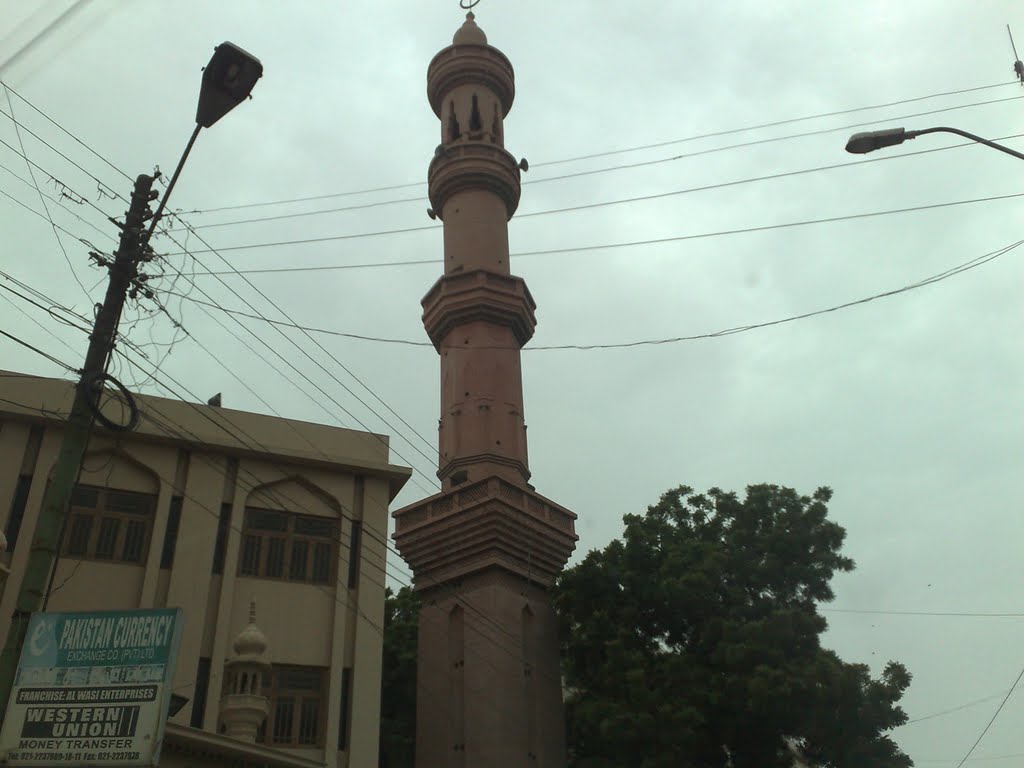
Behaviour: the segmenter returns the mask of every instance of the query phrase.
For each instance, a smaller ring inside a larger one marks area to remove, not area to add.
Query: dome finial
[[[479,28],[475,22],[475,15],[472,10],[468,10],[465,21],[455,34],[453,38],[453,45],[475,44],[476,45],[487,45],[487,38],[483,30]],[[473,7],[464,5],[463,7]]]
[[[249,624],[256,624],[256,604],[254,599],[250,601],[249,614]]]

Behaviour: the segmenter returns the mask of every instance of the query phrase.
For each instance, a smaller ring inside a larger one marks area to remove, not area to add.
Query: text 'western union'
[[[32,707],[27,709],[21,736],[31,738],[96,737],[121,737],[133,735],[138,721],[139,707]]]
[[[106,648],[123,648],[152,646],[161,647],[169,644],[174,622],[174,616],[141,616],[125,617],[97,617],[69,618],[65,620],[58,645],[62,651]]]

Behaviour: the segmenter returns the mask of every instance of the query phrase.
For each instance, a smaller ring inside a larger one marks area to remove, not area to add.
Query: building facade
[[[66,521],[47,611],[182,607],[184,626],[173,689],[189,701],[169,720],[163,764],[176,765],[372,766],[377,764],[388,505],[411,474],[408,469],[390,464],[388,441],[385,436],[154,397],[134,396],[140,420],[132,432],[97,430],[92,437]],[[0,580],[0,642],[6,635],[48,476],[56,459],[73,392],[69,382],[14,374],[0,374],[0,525],[9,543],[1,557],[7,577]],[[269,660],[260,682],[269,713],[251,741],[230,737],[221,702],[232,699],[225,672],[256,606]]]

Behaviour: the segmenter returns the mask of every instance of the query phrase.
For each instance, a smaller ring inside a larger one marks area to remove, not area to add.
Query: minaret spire
[[[504,121],[515,97],[514,71],[507,57],[489,44],[470,9],[449,46],[438,53],[428,67],[427,96],[441,127],[441,140],[428,169],[430,212],[443,221],[444,272],[422,300],[424,326],[440,357],[441,391],[438,476],[442,482],[441,493],[394,513],[396,544],[415,573],[415,585],[423,600],[419,626],[416,768],[471,766],[564,768],[566,761],[557,625],[548,590],[575,547],[574,514],[537,493],[530,484],[520,353],[534,333],[536,305],[524,281],[510,271],[508,225],[519,204],[521,163],[505,149]]]

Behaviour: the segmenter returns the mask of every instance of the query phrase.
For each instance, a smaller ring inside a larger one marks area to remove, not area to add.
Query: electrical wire
[[[475,611],[484,621],[495,628],[499,631],[511,637],[514,641],[517,640],[510,632],[495,621],[484,612],[474,606],[467,596],[461,595],[458,599],[468,608]],[[367,525],[364,519],[364,529],[368,535],[373,536],[376,532],[378,541],[383,544],[386,551],[392,552],[400,557],[400,554],[380,532],[371,525]],[[490,638],[482,633],[480,629],[471,625],[470,628],[477,632],[483,639],[489,640],[500,649],[508,653],[514,658],[518,658],[515,649],[497,642],[494,638]],[[198,411],[208,419],[216,423],[218,423],[192,402],[187,401],[182,398],[182,402],[188,405],[193,409]],[[209,464],[218,472],[227,476],[224,470],[212,463]],[[237,440],[244,446],[251,449],[251,446],[247,446],[237,435],[233,435],[233,439]],[[263,446],[257,441],[256,445],[258,449],[262,449],[267,452],[271,450]],[[172,432],[180,439],[180,427],[176,430],[172,427]],[[242,531],[238,528],[234,526],[230,526],[230,530],[234,530],[241,535]],[[143,407],[154,411],[155,406],[151,403]],[[247,489],[250,493],[257,486],[254,484]],[[343,506],[342,508],[342,517],[346,517]],[[195,439],[201,439],[196,435],[191,435]],[[252,475],[255,481],[260,480],[254,475]],[[395,579],[398,583],[402,584],[401,580]],[[188,393],[194,398],[194,393]],[[174,423],[168,420],[164,423]],[[402,586],[412,586],[407,583]],[[223,425],[217,425],[224,429]],[[207,510],[212,514],[213,510]],[[348,519],[352,520],[355,518],[349,517]],[[180,386],[180,382],[175,382]],[[174,391],[170,388],[168,391]],[[340,586],[340,580],[337,585]],[[559,683],[560,686],[560,681],[554,681]],[[166,388],[166,384],[162,385]],[[188,392],[187,388],[184,389]],[[336,595],[333,596],[337,599]]]
[[[15,121],[15,132],[18,143],[21,149],[21,154],[26,161],[30,176],[53,232],[55,238],[72,275],[85,295],[89,298],[88,292],[78,276],[70,259],[48,207],[44,196],[35,177],[32,165],[29,161],[21,133],[21,129],[14,117],[13,103],[9,92],[5,87],[4,91],[8,105],[11,112],[10,118]]]
[[[727,129],[661,142],[611,150],[572,157],[534,163],[532,167],[536,168],[656,148],[708,138],[774,127],[817,119],[853,113],[971,92],[1015,85],[1014,81],[957,90],[900,100],[881,104],[835,111],[732,129]],[[200,214],[312,201],[360,195],[426,186],[426,182],[422,181],[335,193],[192,210],[184,213]],[[547,181],[553,179],[528,180],[525,184]],[[896,120],[907,118],[892,118]]]
[[[44,193],[44,197],[104,237],[116,243],[118,241],[109,232],[101,229],[63,204],[60,199],[68,199],[77,204],[85,204],[89,202],[83,197],[79,196],[53,177],[47,174],[54,183],[59,184],[62,188],[61,198],[59,199]],[[29,187],[33,186],[32,182],[22,177],[1,163],[0,169],[6,172]],[[44,216],[29,207],[30,212],[44,218]]]
[[[15,89],[8,83],[0,80],[0,84],[33,110],[94,156],[103,162],[130,182],[134,181],[134,179],[93,148],[83,141],[76,135],[61,125]]]
[[[71,6],[66,9],[55,19],[48,24],[21,47],[0,64],[0,71],[2,71],[24,56],[48,34],[61,26],[76,13],[84,8],[90,0],[74,0]]]
[[[880,615],[918,616],[933,617],[959,617],[982,618],[1024,618],[1024,612],[1009,612],[1005,613],[991,612],[957,612],[925,611],[877,610],[846,609],[835,608],[820,608],[822,612],[855,614]]]
[[[858,161],[839,163],[771,174],[653,194],[645,195],[516,214],[516,220],[530,218],[661,199],[699,192],[709,191],[765,181],[798,176],[818,172],[889,161],[960,148],[977,146],[977,142],[969,141],[957,144],[889,155],[882,155]],[[330,214],[403,203],[423,202],[422,198],[414,197],[359,205],[284,214],[197,225],[193,225],[193,229],[208,229]],[[994,141],[1003,141],[1024,136],[1020,133],[991,139]],[[428,229],[439,228],[435,225],[424,227]],[[183,227],[169,230],[182,231]]]
[[[524,257],[598,251],[661,244],[769,231],[828,223],[855,220],[1010,199],[1022,197],[1024,193],[1008,194],[922,205],[902,208],[795,221],[775,224],[706,232],[687,235],[612,243],[606,243],[518,252],[512,253],[510,257]],[[273,274],[361,268],[376,268],[443,263],[443,259],[426,259],[398,262],[388,262],[351,265],[333,265],[294,267],[262,268],[202,273],[211,275],[246,274]],[[433,229],[439,227],[418,227],[412,228],[354,235],[330,236],[264,243],[219,247],[221,252],[312,244]],[[194,249],[192,253],[204,253],[210,250]],[[181,255],[185,252],[174,252],[167,255]]]
[[[278,331],[283,336],[309,359],[326,373],[333,378],[335,382],[339,384],[343,388],[359,402],[384,423],[394,430],[396,434],[398,434],[403,437],[410,446],[410,447],[429,461],[433,463],[436,459],[431,457],[426,454],[407,438],[398,430],[391,426],[387,420],[378,413],[357,395],[352,390],[339,380],[317,361],[305,351],[302,347],[298,345],[285,334],[278,329]],[[430,447],[430,450],[436,452],[436,448],[420,434],[415,430],[400,416],[378,396],[373,390],[368,387],[349,369],[327,350],[322,347],[316,340],[310,337],[313,342],[319,346],[322,351],[330,357],[347,373],[354,379],[386,408],[409,428],[427,445]],[[287,314],[258,288],[250,282],[250,286],[281,313],[283,316],[288,317]],[[334,402],[343,410],[365,430],[369,433],[371,430],[360,420],[352,413],[343,407],[335,400]],[[53,149],[74,164],[80,169],[91,176],[91,174],[83,168],[58,150]],[[217,254],[229,267],[232,266],[221,254],[217,253]],[[396,451],[394,452],[404,461],[411,464],[408,459],[404,458]],[[93,176],[97,183],[102,184],[102,181],[97,178],[98,177]],[[194,259],[195,259],[194,253],[185,251]],[[249,307],[255,310],[256,309],[246,302]],[[192,232],[197,238],[199,233]],[[209,244],[204,240],[203,242],[209,247]],[[326,394],[321,388],[321,392],[326,395]],[[210,251],[216,252],[211,248],[210,246]],[[235,291],[229,286],[229,290]],[[429,481],[435,484],[436,484],[436,481]],[[182,255],[180,254],[170,254],[173,255]],[[429,493],[425,488],[424,491]],[[40,140],[46,142],[40,138]],[[236,295],[238,295],[236,291]]]
[[[271,326],[284,338],[374,415],[403,439],[415,451],[432,464],[436,462],[438,457],[436,447],[399,415],[381,398],[334,355],[307,332],[302,333],[309,339],[338,366],[368,392],[428,447],[432,454],[426,454],[353,391],[285,333],[275,326]],[[246,283],[290,322],[294,323],[291,317],[274,301],[250,281],[243,276]],[[237,273],[236,269],[218,250],[213,248],[202,236],[193,231],[192,234],[232,270]],[[370,432],[369,428],[350,412],[343,408],[365,431]],[[241,299],[243,297],[224,281],[219,281]],[[251,309],[261,315],[255,307],[243,298],[243,302]],[[407,463],[412,463],[395,450],[395,454]],[[195,260],[195,250],[188,253]],[[437,485],[436,480],[428,479],[433,485]]]
[[[0,335],[5,337],[34,352],[66,370],[72,373],[79,373],[79,370],[53,356],[41,349],[6,331],[0,329]]]
[[[980,699],[974,700],[958,706],[909,720],[900,727],[933,719],[958,712],[1002,697],[1006,694],[1005,690],[1000,692]]]
[[[663,345],[723,337],[802,320],[846,309],[921,288],[984,265],[1021,245],[1023,240],[987,253],[910,284],[855,300],[812,311],[764,322],[732,327],[709,333],[612,343],[568,344],[528,346],[523,348],[523,352],[567,350],[601,350]],[[360,335],[307,326],[298,326],[307,332],[374,342],[422,347],[433,347],[433,343],[401,339]],[[291,323],[272,320],[190,297],[183,297],[194,303],[215,308],[227,314],[242,316],[288,327],[297,327]],[[474,348],[487,349],[508,349],[509,347],[485,345]]]
[[[0,115],[9,119],[15,124],[16,129],[24,130],[76,168],[100,185],[100,191],[107,197],[111,199],[119,199],[125,202],[129,202],[126,198],[110,188],[99,178],[47,141],[15,119],[12,115],[0,110]],[[17,152],[16,150],[4,141],[0,140],[7,147]],[[24,150],[21,155],[25,156]]]
[[[1024,667],[1022,667],[1013,684],[1001,702],[993,715],[971,747],[955,768],[961,768],[968,760],[998,717],[1006,703],[1012,695],[1024,675]]]

